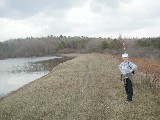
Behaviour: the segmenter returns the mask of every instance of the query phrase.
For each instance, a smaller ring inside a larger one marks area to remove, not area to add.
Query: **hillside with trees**
[[[16,39],[12,39],[2,42],[0,42],[0,59],[11,58],[24,57],[43,56],[47,56],[54,55],[60,53],[89,53],[93,52],[104,53],[119,54],[123,53],[123,52],[122,37],[120,36],[117,38],[100,38],[102,37],[97,38],[93,37],[77,36],[72,37],[70,36],[65,36],[59,35],[61,36],[55,36],[51,35],[51,36],[39,38],[28,37],[24,39],[20,38]],[[150,57],[159,58],[160,56],[160,37],[155,37],[157,38],[140,38],[142,39],[136,38],[123,38],[125,42],[127,51],[131,56],[142,57]]]

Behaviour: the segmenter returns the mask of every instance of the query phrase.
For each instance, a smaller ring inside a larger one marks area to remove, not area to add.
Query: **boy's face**
[[[123,57],[123,60],[126,61],[128,60],[128,57]]]

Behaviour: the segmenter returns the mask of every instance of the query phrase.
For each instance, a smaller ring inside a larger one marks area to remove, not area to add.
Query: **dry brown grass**
[[[0,100],[0,119],[5,120],[57,120],[127,120],[160,120],[160,110],[158,98],[147,88],[142,88],[140,83],[138,83],[140,87],[134,86],[134,100],[131,104],[127,104],[123,101],[127,98],[124,90],[123,85],[120,80],[118,66],[120,63],[117,59],[109,55],[101,54],[85,54],[76,57],[76,58],[61,64],[54,68],[52,72],[45,76],[29,84],[14,92]],[[136,75],[141,77],[141,74]]]
[[[159,93],[160,91],[160,60],[155,59],[139,58],[132,58],[138,65],[139,67],[139,71],[144,73],[144,77],[142,77],[141,81],[142,79],[142,81],[145,85],[149,85],[152,89],[152,91],[156,94],[160,95]]]

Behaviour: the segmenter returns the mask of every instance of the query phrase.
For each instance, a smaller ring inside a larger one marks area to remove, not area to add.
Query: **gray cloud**
[[[50,9],[53,14],[54,12],[55,11],[64,10],[65,12],[65,10],[70,8],[75,5],[80,5],[82,4],[84,0],[77,1],[71,0],[40,0],[42,1],[38,0],[5,0],[3,6],[0,6],[0,17],[3,18],[1,17],[6,18],[4,17],[11,18],[23,18],[34,15],[35,14],[43,11],[48,8]]]
[[[117,10],[119,8],[120,4],[124,3],[128,3],[131,1],[129,0],[92,0],[91,7],[91,8],[94,12],[99,11],[103,10],[101,9],[106,9],[106,8],[114,10]]]

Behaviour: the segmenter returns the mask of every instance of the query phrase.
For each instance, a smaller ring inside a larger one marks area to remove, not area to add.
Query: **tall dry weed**
[[[159,93],[160,89],[160,61],[158,60],[146,58],[130,58],[133,59],[138,66],[138,71],[143,72],[145,75],[145,80],[144,78],[143,83],[149,85],[155,93]]]

